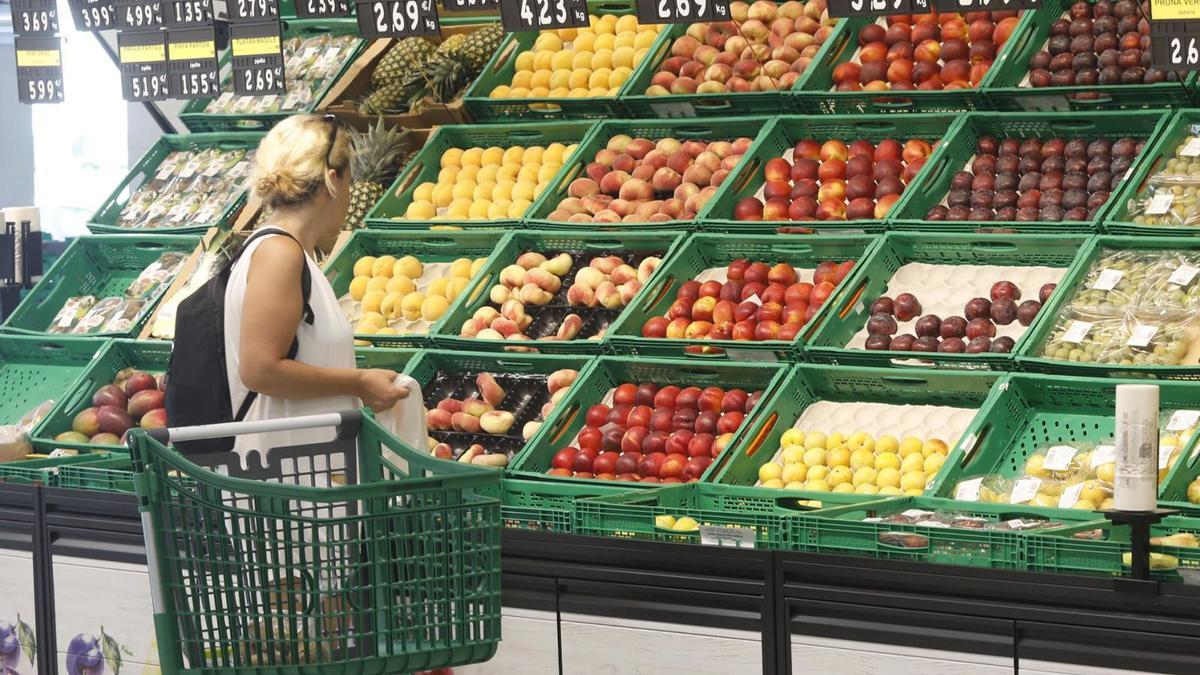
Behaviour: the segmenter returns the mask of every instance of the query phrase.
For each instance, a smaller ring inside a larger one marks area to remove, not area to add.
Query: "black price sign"
[[[142,30],[160,28],[163,24],[161,0],[116,0],[117,28],[123,30]]]
[[[639,23],[652,24],[679,23],[690,23],[700,21],[727,21],[730,17],[728,0],[637,0],[637,10]]]
[[[298,18],[305,18],[347,17],[351,14],[350,0],[295,0],[295,6]]]
[[[357,2],[357,17],[360,34],[366,39],[387,38],[399,38],[440,34],[440,25],[437,10],[433,0],[371,0]]]
[[[1191,20],[1169,21],[1161,21],[1152,20],[1150,24],[1151,29],[1150,44],[1152,67],[1168,71],[1200,70],[1200,21]]]
[[[118,50],[121,74],[123,99],[135,102],[164,100],[169,97],[167,82],[167,64],[165,34],[161,31],[142,31],[126,32],[118,32]]]
[[[1042,6],[1042,0],[935,0],[935,7],[938,11],[949,12],[996,11],[1026,9],[1034,9]]]
[[[449,12],[453,12],[468,11],[498,7],[500,4],[500,0],[443,0],[442,5],[445,10]]]
[[[279,0],[226,0],[229,22],[258,22],[276,20],[279,16]]]
[[[116,28],[116,9],[114,0],[68,0],[77,30],[84,31],[96,31]]]
[[[162,7],[164,22],[168,28],[208,26],[214,24],[214,17],[212,0],[162,0]]]
[[[514,32],[579,27],[589,26],[586,0],[501,0],[500,10],[504,31]]]
[[[172,97],[180,99],[211,98],[219,95],[218,67],[214,27],[169,29],[167,33],[168,59],[168,88]]]
[[[63,78],[60,37],[52,36],[16,36],[14,40],[19,101],[23,103],[57,103],[63,101]]]
[[[11,0],[13,34],[18,35],[52,35],[59,32],[57,12],[55,0]]]
[[[280,25],[277,21],[256,23],[234,24],[230,25],[230,47],[235,93],[240,96],[278,94],[285,93],[284,70]]]

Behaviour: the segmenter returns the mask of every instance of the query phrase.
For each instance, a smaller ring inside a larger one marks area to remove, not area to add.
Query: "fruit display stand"
[[[356,341],[383,347],[421,347],[430,345],[435,330],[450,319],[450,309],[460,296],[471,297],[483,273],[484,263],[474,262],[490,258],[496,249],[496,235],[488,232],[404,232],[366,229],[345,234],[324,266],[325,273],[338,297],[348,320],[355,325]],[[385,285],[376,298],[370,298],[369,283],[357,301],[351,286],[358,277],[376,278],[374,266],[379,260],[391,256],[391,268],[377,270],[390,281],[396,277],[394,271],[400,260],[416,259],[421,273],[412,281],[412,288],[396,286],[390,292]],[[382,327],[364,325],[364,303],[368,301],[379,304],[378,311],[370,308],[388,322]],[[451,289],[445,280],[455,281],[455,261],[468,260],[466,281]],[[447,302],[425,308],[425,301],[437,293],[429,292],[435,283],[446,287],[440,296]],[[414,295],[408,306],[402,303],[409,295]],[[368,261],[373,269],[367,273],[364,261]],[[386,335],[378,332],[385,327],[392,331]]]
[[[227,132],[223,133],[170,134],[162,135],[132,168],[100,208],[89,220],[88,228],[94,234],[154,233],[159,234],[199,234],[211,227],[231,227],[246,202],[245,186],[249,178],[249,159],[264,134],[253,132]],[[180,211],[175,203],[160,208],[160,220],[147,227],[144,219],[165,196],[163,190],[170,190],[179,203],[187,205],[189,193],[204,197],[204,201],[190,206],[189,211]],[[221,153],[217,159],[198,168],[185,164],[165,167],[164,162],[177,153]],[[135,207],[139,190],[145,190],[152,201]]]
[[[1100,519],[1029,535],[1027,543],[1030,566],[1033,570],[1059,573],[1119,576],[1128,572],[1130,565],[1130,528],[1126,525],[1114,525],[1111,521]],[[1151,527],[1151,573],[1156,579],[1194,583],[1200,569],[1200,545],[1194,535],[1200,531],[1200,518],[1169,516]]]
[[[1046,50],[1055,24],[1063,18],[1074,18],[1068,12],[1074,5],[1066,0],[1048,0],[1035,11],[1024,12],[1013,38],[1013,44],[1001,54],[983,81],[985,96],[990,109],[1012,111],[1078,111],[1093,115],[1097,110],[1183,107],[1193,105],[1187,89],[1196,83],[1196,73],[1189,71],[1172,73],[1183,80],[1148,83],[1101,84],[1098,79],[1090,83],[1033,87],[1030,81],[1032,60],[1039,51]],[[1137,20],[1150,15],[1148,9],[1140,11],[1131,1],[1127,4],[1132,10],[1134,31],[1143,31]],[[1123,28],[1118,32],[1114,27],[1113,34],[1120,39],[1127,33]],[[1136,50],[1146,50],[1146,43],[1139,41]],[[1138,53],[1138,61],[1131,67],[1140,68],[1143,63]],[[1085,51],[1096,55],[1103,50],[1093,48]],[[1110,8],[1117,4],[1104,1]],[[1093,8],[1100,2],[1088,2]],[[1119,44],[1115,47],[1124,50],[1125,46]]]
[[[1157,139],[1147,147],[1130,177],[1114,195],[1112,206],[1106,215],[1102,226],[1103,232],[1120,235],[1195,236],[1200,222],[1197,218],[1194,194],[1200,179],[1193,180],[1191,163],[1197,156],[1197,144],[1193,142],[1200,130],[1200,111],[1180,110],[1173,115]],[[1151,200],[1158,194],[1172,193],[1169,203],[1151,208]],[[1147,214],[1146,210],[1161,212]]]
[[[848,552],[871,557],[981,567],[1000,570],[1023,570],[1027,568],[1026,544],[1028,533],[1044,531],[1081,522],[1094,522],[1092,515],[1068,509],[1027,507],[1003,504],[973,503],[927,497],[907,497],[816,510],[799,520],[799,545],[802,550]]]
[[[930,29],[925,37],[917,37],[921,22],[885,44],[892,17],[908,24],[910,15],[874,18],[854,17],[841,21],[823,49],[821,57],[810,64],[803,88],[787,93],[795,99],[800,110],[808,113],[848,115],[880,113],[958,112],[987,109],[981,89],[983,76],[977,71],[991,72],[985,64],[1012,51],[1013,21],[1007,17],[1017,17],[1017,11],[992,12],[992,30],[982,39],[969,40],[970,35],[965,21],[961,21],[960,37],[955,39],[964,51],[986,43],[982,53],[968,61],[966,52],[954,59],[943,58],[942,51],[951,40]],[[936,76],[941,86],[926,90],[918,86],[924,81],[914,65],[928,63],[937,68],[924,77]],[[912,50],[893,55],[886,52],[893,43],[911,46]],[[855,73],[852,81],[861,86],[848,90],[839,86],[839,81]],[[876,73],[867,75],[871,61],[883,65]],[[862,58],[867,48],[877,52],[868,59]],[[865,86],[874,83],[883,84],[879,89],[869,90]],[[925,54],[916,54],[917,46],[929,49]],[[965,86],[943,87],[955,82]],[[902,62],[892,68],[893,59]],[[896,88],[895,84],[904,84],[904,89]],[[1002,24],[1007,32],[997,27]]]
[[[994,388],[982,410],[945,463],[945,468],[930,486],[931,495],[968,501],[1059,506],[1087,511],[1110,504],[1112,486],[1110,449],[1114,431],[1115,385],[1145,380],[1067,378],[1020,373],[1008,375]],[[1161,382],[1159,403],[1164,413],[1163,427],[1169,427],[1175,411],[1196,409],[1200,389],[1193,383]],[[1186,471],[1182,458],[1189,457],[1196,442],[1193,418],[1190,436],[1183,444],[1161,442],[1159,460],[1160,491],[1166,484],[1170,473]],[[1164,441],[1176,441],[1165,436],[1179,432],[1164,431]],[[1083,489],[1099,491],[1094,494],[1085,494]]]
[[[1089,376],[1129,377],[1200,381],[1200,358],[1196,353],[1200,332],[1196,325],[1200,310],[1200,280],[1190,272],[1200,261],[1200,240],[1186,238],[1104,235],[1093,238],[1081,251],[1076,263],[1062,280],[1063,291],[1056,293],[1030,330],[1026,340],[1016,353],[1021,370]],[[1074,327],[1078,335],[1067,333]]]
[[[1029,341],[1032,328],[1020,320],[1020,308],[1008,316],[972,314],[975,327],[963,317],[975,308],[966,306],[982,296],[987,313],[991,311],[991,287],[1010,278],[1017,279],[1016,292],[1041,299],[1043,287],[1057,283],[1068,274],[1087,238],[1078,236],[971,234],[923,234],[893,232],[885,235],[843,283],[821,315],[820,324],[804,344],[804,352],[813,361],[838,365],[892,366],[926,366],[1012,370],[1015,355]],[[883,328],[891,331],[886,342],[876,336],[872,349],[865,348],[872,337],[873,320],[877,311],[884,311]],[[961,325],[943,332],[941,318],[948,318],[962,310]],[[979,336],[989,337],[988,344],[966,350],[967,341]],[[959,334],[955,352],[943,346],[944,340]],[[909,306],[895,307],[901,295],[913,296]],[[1005,337],[1012,341],[1007,351],[995,344]],[[936,323],[935,330],[915,325],[913,321]],[[929,339],[919,345],[912,332]],[[907,344],[891,345],[906,335]],[[1037,307],[1037,315],[1052,313]],[[898,321],[894,329],[886,324]]]
[[[774,501],[814,500],[822,504],[835,497],[842,505],[900,495],[905,485],[922,492],[937,474],[949,448],[953,448],[968,429],[999,377],[1000,373],[837,367],[813,364],[797,364],[764,408],[770,413],[759,418],[747,442],[736,449],[714,480],[721,486],[732,486]],[[766,464],[781,466],[780,477],[793,462],[793,444],[804,451],[799,460],[805,467],[799,486],[792,483],[798,476],[777,479],[779,487],[770,487],[763,479]],[[807,482],[809,472],[816,466],[825,467],[820,492]],[[831,468],[845,465],[854,475],[833,480]],[[855,486],[855,493],[830,492],[842,480]],[[869,450],[868,462],[847,450],[852,442],[856,450]],[[905,459],[913,453],[921,457],[918,467],[910,467]],[[830,440],[834,435],[845,438],[846,451],[839,451],[840,442]],[[871,471],[858,471],[869,464]],[[862,483],[874,488],[859,489]]]
[[[581,371],[588,363],[587,357],[531,354],[496,354],[426,350],[407,364],[404,371],[421,385],[426,411],[426,425],[431,447],[425,450],[441,459],[451,459],[463,463],[503,468],[508,466],[526,444],[536,437],[541,427],[552,423]]]
[[[216,273],[220,265],[231,259],[234,252],[239,249],[249,235],[246,219],[240,216],[231,230],[211,228],[200,236],[199,242],[180,268],[174,279],[168,286],[136,337],[141,340],[174,340],[175,322],[179,304]],[[254,208],[248,205],[243,214]]]
[[[576,54],[593,50],[575,48],[573,38],[581,29],[568,29],[564,31],[524,31],[510,34],[465,94],[464,104],[471,117],[481,123],[528,121],[557,121],[575,119],[597,120],[619,118],[626,114],[619,98],[632,92],[633,73],[649,60],[649,54],[657,53],[656,47],[668,39],[662,26],[641,26],[641,32],[660,31],[652,37],[641,39],[649,42],[646,56],[628,66],[628,79],[615,86],[616,92],[602,95],[592,94],[593,89],[613,90],[611,75],[616,70],[610,68],[604,83],[592,87],[590,80],[606,66],[589,69],[588,95],[576,98],[567,96],[550,97],[548,87],[546,96],[532,96],[532,88],[513,84],[518,71],[529,71],[534,64],[533,51],[544,45],[547,51]],[[607,17],[627,18],[632,26],[610,27],[611,33],[630,32],[638,29],[635,3],[629,0],[590,0],[586,3],[592,23]],[[498,87],[526,90],[524,96],[513,97],[506,91],[503,96],[493,96]],[[546,44],[546,35],[555,35],[553,44]],[[522,63],[527,53],[531,56],[529,65]],[[578,71],[573,60],[568,67],[574,72]]]
[[[796,111],[794,99],[783,92],[801,90],[811,69],[806,64],[820,62],[832,43],[830,38],[839,20],[829,18],[819,0],[802,3],[778,3],[769,1],[754,5],[753,20],[762,24],[760,32],[751,37],[741,27],[750,17],[750,7],[744,2],[729,3],[734,21],[669,25],[663,32],[665,39],[658,42],[636,71],[621,102],[630,116],[641,118],[682,118],[742,115],[780,114]],[[736,66],[746,48],[752,45],[773,46],[769,59],[788,71],[774,77],[764,72],[763,63],[746,71],[747,64]],[[774,33],[774,21],[786,18],[795,22],[786,34]],[[685,75],[682,70],[690,61],[704,65],[693,75]],[[733,54],[732,62],[716,61],[720,53]],[[711,60],[695,57],[698,51]],[[739,17],[739,6],[748,15]]]
[[[5,321],[2,328],[5,332],[45,335],[78,331],[88,337],[126,337],[137,335],[170,284],[152,280],[142,283],[142,274],[165,255],[176,254],[181,260],[191,252],[198,240],[194,235],[93,235],[77,238]],[[121,300],[120,312],[114,315],[93,314],[91,304],[68,310],[67,303],[89,295],[94,300]],[[99,323],[86,322],[93,315]]]
[[[660,260],[667,259],[684,238],[680,233],[644,232],[629,233],[516,231],[506,236],[474,281],[451,306],[433,340],[440,349],[487,351],[535,351],[558,354],[598,354],[604,349],[602,338],[628,305],[634,304]]]
[[[100,391],[131,372],[144,372],[156,377],[166,372],[171,357],[171,344],[166,342],[147,342],[128,340],[111,340],[99,351],[72,388],[55,407],[47,417],[41,431],[35,438],[59,448],[66,448],[82,452],[100,449],[127,452],[127,445],[120,440],[124,433],[109,432],[108,437],[98,441],[74,440],[64,435],[68,432],[81,433],[74,426],[77,416],[94,406],[115,405],[123,402],[100,399]],[[124,421],[131,423],[126,428],[140,427],[139,423],[147,412],[162,407],[162,392],[158,392],[158,404],[148,409],[143,401],[135,407],[132,400],[127,401],[129,419]],[[89,434],[84,430],[82,438],[87,439],[98,435],[100,431]],[[159,421],[166,422],[165,411]]]
[[[817,269],[864,259],[876,240],[866,235],[824,235],[810,236],[697,234],[691,237],[657,269],[640,296],[607,332],[607,344],[612,352],[637,356],[742,360],[791,360],[799,358],[805,329],[819,322],[819,311],[824,305],[814,296]],[[765,287],[756,294],[744,278],[730,286],[729,274],[734,261],[742,261],[743,273],[766,274],[758,284]],[[777,272],[797,297],[807,291],[804,301],[774,295],[766,295],[766,281]],[[755,318],[768,301],[779,305],[780,317]],[[742,331],[735,322],[739,305],[746,312]],[[749,271],[747,261],[754,261],[762,268],[770,266],[775,271]],[[690,318],[703,323],[691,338],[686,334],[691,328]],[[693,291],[708,298],[701,314],[696,311],[701,298],[689,294]],[[761,298],[757,308],[748,305],[747,293]],[[783,313],[794,312],[804,319],[793,321]],[[788,325],[791,337],[779,333]],[[686,297],[687,308],[675,305]],[[757,326],[773,321],[760,333]]]
[[[187,102],[178,117],[191,132],[264,131],[290,115],[314,110],[333,85],[347,69],[364,46],[364,40],[357,39],[346,53],[339,52],[333,56],[339,61],[317,89],[311,92],[311,101],[292,107],[286,105],[288,94],[282,96],[270,95],[271,102],[282,99],[281,106],[289,109],[273,112],[205,112],[214,99],[195,99]],[[354,18],[346,19],[285,19],[281,21],[283,27],[282,36],[284,44],[294,38],[303,39],[357,35],[357,25]],[[224,92],[221,97],[234,98],[231,79],[222,79],[221,88]],[[229,55],[222,56],[222,76],[229,75]],[[298,74],[285,69],[285,80],[291,82]],[[285,52],[285,63],[289,60]]]
[[[784,116],[772,119],[760,135],[738,172],[725,182],[705,215],[703,230],[730,233],[784,232],[788,233],[883,232],[888,211],[896,204],[906,185],[916,181],[934,165],[929,161],[931,150],[949,136],[958,118],[950,115],[913,115],[835,117],[827,115]],[[788,206],[771,217],[761,202],[771,199],[787,200]],[[849,204],[857,199],[869,199],[870,214],[849,213]],[[785,183],[792,189],[786,197],[765,194],[768,180],[776,190]],[[828,178],[821,178],[826,159],[831,160]],[[868,159],[851,159],[849,147],[855,148],[854,157],[863,156]],[[828,198],[822,196],[826,187],[830,190]],[[859,175],[867,177],[865,186]]]
[[[767,122],[767,117],[715,117],[683,120],[610,120],[597,123],[562,171],[529,210],[525,223],[533,228],[584,231],[694,230],[705,220],[721,185],[739,172],[753,143]]]
[[[367,215],[368,227],[379,229],[421,230],[434,228],[495,229],[513,229],[531,212],[540,190],[549,192],[561,171],[554,166],[568,166],[575,158],[562,147],[554,162],[544,160],[546,148],[554,144],[568,147],[581,144],[588,136],[593,123],[570,121],[534,124],[458,125],[438,126],[418,153],[414,155],[382,198]],[[502,178],[480,179],[470,194],[458,192],[460,170],[446,175],[447,167],[461,166],[465,152],[475,148],[478,161],[501,170],[501,160],[509,156],[517,157],[505,163],[519,163],[522,169],[508,180]],[[486,202],[484,212],[451,212],[456,200],[471,205]],[[499,149],[501,158],[482,158],[485,149]],[[543,149],[536,157],[525,149],[534,147]],[[479,192],[478,187],[493,184],[491,192]],[[506,194],[499,192],[501,183],[509,183]],[[446,191],[450,201],[442,200],[439,191]],[[518,212],[511,209],[523,202],[526,206]],[[499,209],[506,201],[508,205],[502,214]],[[478,201],[471,201],[478,194]]]
[[[899,203],[889,212],[889,228],[927,232],[962,231],[1011,231],[1025,233],[1093,232],[1106,212],[1127,173],[1139,158],[1138,147],[1122,148],[1123,155],[1111,151],[1116,142],[1126,138],[1150,146],[1169,119],[1162,111],[1114,111],[1089,113],[1085,118],[1068,113],[968,113],[930,159],[928,170],[904,192]],[[1072,141],[1074,150],[1081,142],[1088,164],[1098,155],[1102,164],[1085,177],[1084,187],[1074,188],[1083,193],[1080,217],[1067,219],[1066,176],[1057,177],[1060,161],[1064,171],[1068,161],[1056,159]],[[991,192],[979,197],[981,190],[995,190],[1002,159],[992,155],[998,151],[1013,157],[1004,173],[1030,184],[1024,187],[1019,183],[1010,190],[1003,207],[997,204]],[[974,181],[981,176],[992,178],[993,188],[975,187]],[[1111,179],[1108,186],[1090,180],[1102,170]],[[960,212],[951,211],[950,199],[964,199]],[[1043,140],[1063,147],[1043,152]],[[1102,140],[1109,143],[1089,153],[1090,144]],[[1042,194],[1061,189],[1064,193],[1051,198]],[[984,138],[997,147],[979,148]],[[1041,175],[1041,168],[1056,175],[1053,179]],[[991,155],[981,162],[981,155]],[[1012,148],[1014,140],[1021,146]]]
[[[503,524],[506,529],[518,529],[542,532],[570,533],[575,531],[577,505],[584,499],[625,493],[628,487],[596,481],[588,485],[541,480],[530,480],[502,477],[497,496],[500,500]]]
[[[606,454],[628,454],[638,473],[623,471],[618,464],[611,472],[614,478],[633,488],[654,487],[662,477],[668,482],[682,482],[689,477],[710,480],[746,437],[787,374],[785,367],[767,364],[703,364],[682,360],[643,358],[635,360],[608,356],[595,359],[583,370],[556,414],[523,449],[509,471],[513,477],[588,485],[595,482],[591,470],[600,456],[595,445]],[[653,469],[672,461],[678,462],[680,471],[675,477]],[[564,452],[573,456],[573,467],[587,463],[588,469],[564,469],[561,462]],[[675,438],[669,448],[667,430],[690,431],[692,427],[698,431]],[[635,406],[622,402],[636,389],[635,401],[651,400],[654,405],[642,403]],[[723,411],[725,397],[739,391],[728,411]],[[686,448],[688,456],[676,461],[667,455]],[[690,425],[681,413],[700,410],[704,411],[686,416],[695,420]],[[730,416],[730,424],[723,427],[720,418]],[[591,453],[590,460],[582,463],[579,456]],[[686,393],[690,400],[679,401]],[[762,392],[757,398],[750,392]],[[688,458],[708,461],[693,462]]]

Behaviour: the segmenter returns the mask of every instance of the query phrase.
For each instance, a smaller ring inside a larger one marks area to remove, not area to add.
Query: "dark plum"
[[[966,353],[980,353],[987,352],[991,344],[991,338],[984,336],[980,336],[970,340],[966,346]]]
[[[893,335],[898,331],[898,326],[894,317],[889,313],[882,313],[873,314],[868,321],[866,326],[869,335]]]
[[[1003,280],[994,283],[991,288],[989,294],[992,301],[994,302],[1001,298],[1007,298],[1015,301],[1021,298],[1020,288],[1010,281]]]
[[[1019,305],[1017,309],[1017,320],[1024,326],[1029,326],[1036,317],[1041,307],[1041,302],[1034,300],[1026,300]]]
[[[935,337],[939,335],[940,331],[941,322],[940,318],[935,315],[930,314],[922,317],[916,322],[915,329],[916,334],[920,337]]]
[[[936,337],[928,336],[920,337],[915,340],[910,350],[918,352],[936,352],[939,345],[939,341]]]
[[[904,293],[897,296],[894,302],[895,316],[900,321],[908,321],[914,318],[920,314],[922,307],[920,303],[914,295],[910,293]]]
[[[942,321],[940,328],[939,333],[942,338],[948,338],[961,337],[965,336],[967,321],[963,317],[955,316],[951,316]]]
[[[1052,283],[1046,283],[1039,290],[1039,301],[1043,304],[1045,304],[1056,288],[1056,284]]]
[[[887,350],[890,348],[892,341],[891,337],[887,335],[877,335],[870,335],[865,342],[865,349],[870,350]]]
[[[976,297],[967,302],[964,308],[964,313],[967,320],[971,320],[979,318],[990,319],[991,300],[981,297]]]
[[[973,339],[980,336],[994,337],[996,331],[995,326],[990,320],[982,318],[977,318],[968,322],[967,330],[966,334],[969,339]]]
[[[1002,336],[992,341],[989,351],[993,353],[1007,353],[1011,352],[1016,342],[1010,337],[1006,336]]]
[[[947,353],[965,353],[965,345],[962,339],[957,337],[953,337],[942,340],[938,347],[938,352]]]
[[[870,315],[882,314],[894,314],[894,300],[888,296],[879,296],[872,304],[870,308]]]
[[[1013,299],[1002,297],[995,300],[992,304],[990,314],[992,321],[998,325],[1007,325],[1012,323],[1017,317],[1017,304]]]
[[[911,334],[905,333],[896,336],[892,338],[890,348],[895,351],[911,351],[916,338],[916,337]]]

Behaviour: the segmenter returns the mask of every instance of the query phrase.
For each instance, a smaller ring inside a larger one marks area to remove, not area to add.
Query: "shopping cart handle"
[[[164,445],[174,442],[182,442],[230,437],[251,434],[292,431],[317,428],[336,427],[338,439],[357,437],[362,425],[363,413],[356,409],[333,413],[240,422],[222,423],[187,427],[150,429],[146,431],[148,435]]]

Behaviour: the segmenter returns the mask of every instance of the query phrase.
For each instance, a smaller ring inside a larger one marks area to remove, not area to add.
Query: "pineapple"
[[[471,74],[465,64],[461,61],[446,57],[436,58],[427,63],[417,75],[425,85],[426,93],[437,103],[450,103],[469,85]]]
[[[368,212],[382,197],[388,186],[394,181],[401,166],[411,151],[408,130],[386,129],[381,117],[374,127],[369,127],[366,133],[352,131],[355,152],[352,164],[352,181],[350,187],[350,202],[343,229],[356,229],[361,227]]]
[[[414,80],[410,78],[391,82],[369,93],[360,103],[359,108],[364,115],[379,115],[394,112],[402,112],[408,109],[410,99],[424,88],[424,81],[419,79]]]
[[[434,54],[434,49],[430,43],[423,38],[417,37],[400,39],[393,47],[386,52],[377,65],[371,76],[371,81],[373,88],[378,89],[391,82],[407,78],[411,71],[427,61]]]
[[[500,24],[496,23],[484,27],[471,33],[466,44],[463,48],[463,54],[466,65],[472,76],[479,73],[490,59],[499,49],[504,39],[505,35]]]

